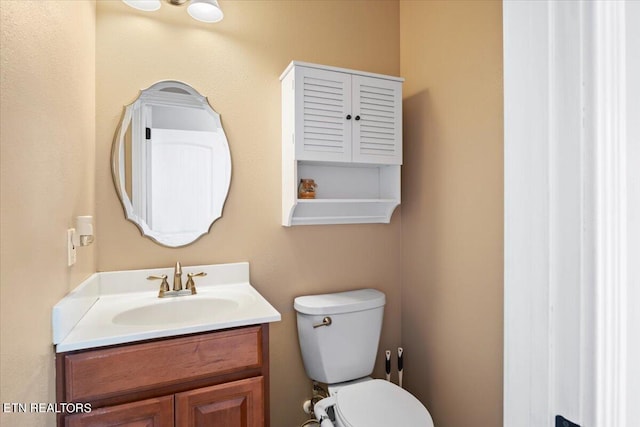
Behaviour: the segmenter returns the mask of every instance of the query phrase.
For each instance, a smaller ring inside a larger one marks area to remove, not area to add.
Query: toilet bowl
[[[385,294],[373,289],[362,289],[346,292],[296,297],[294,307],[297,313],[298,334],[303,361],[307,374],[313,381],[328,384],[328,396],[315,404],[314,412],[322,427],[433,427],[433,421],[427,409],[410,393],[390,382],[369,377],[374,367],[382,324]]]
[[[323,427],[433,427],[433,421],[428,411],[412,394],[390,382],[378,379],[370,379],[339,388],[338,392],[319,402],[315,405],[314,409],[319,421],[324,422]],[[328,408],[333,408],[334,416],[333,420],[329,417]]]

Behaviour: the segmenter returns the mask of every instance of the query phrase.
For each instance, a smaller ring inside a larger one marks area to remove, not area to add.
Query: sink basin
[[[156,302],[152,304],[136,307],[122,312],[113,317],[113,324],[134,326],[151,325],[184,324],[204,323],[212,321],[240,308],[242,301],[228,298],[202,297],[178,297]]]
[[[58,353],[147,340],[185,335],[273,322],[281,319],[280,314],[249,282],[249,263],[244,262],[228,264],[193,266],[188,268],[190,272],[203,272],[207,274],[197,281],[198,294],[192,295],[187,291],[171,292],[163,298],[158,298],[158,285],[145,279],[151,275],[173,274],[173,268],[156,268],[152,269],[95,273],[57,304],[52,311],[53,341]]]

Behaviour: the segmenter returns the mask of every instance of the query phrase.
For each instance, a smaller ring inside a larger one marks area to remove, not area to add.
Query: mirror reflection
[[[219,115],[210,106],[207,99],[186,83],[174,81],[161,81],[142,91],[136,100],[125,108],[122,120],[115,136],[112,153],[112,172],[115,186],[123,206],[127,219],[135,223],[144,235],[165,246],[174,247],[187,245],[207,233],[212,225],[221,215],[230,184],[231,170],[231,161],[227,138],[222,127]]]

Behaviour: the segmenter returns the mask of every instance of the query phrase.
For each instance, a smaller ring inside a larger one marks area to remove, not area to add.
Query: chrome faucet
[[[180,262],[176,262],[175,268],[174,271],[174,276],[173,289],[174,291],[178,291],[182,290],[183,286],[182,285],[182,270]]]
[[[176,262],[174,273],[173,291],[169,291],[169,285],[167,279],[167,275],[163,274],[159,276],[148,276],[147,280],[161,280],[161,283],[158,297],[163,298],[168,295],[175,296],[186,294],[188,292],[179,292],[183,290],[182,279],[182,270],[180,262]],[[194,277],[202,277],[207,275],[203,272],[197,273],[187,273],[188,279],[184,290],[190,291],[191,295],[197,294]]]

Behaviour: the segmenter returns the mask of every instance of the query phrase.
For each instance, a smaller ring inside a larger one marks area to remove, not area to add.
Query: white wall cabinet
[[[402,78],[293,61],[281,76],[282,87],[283,189],[283,225],[339,224],[350,223],[388,223],[395,208],[400,202],[400,167],[402,160]],[[315,199],[298,199],[297,190],[301,178],[314,179],[318,186]]]

